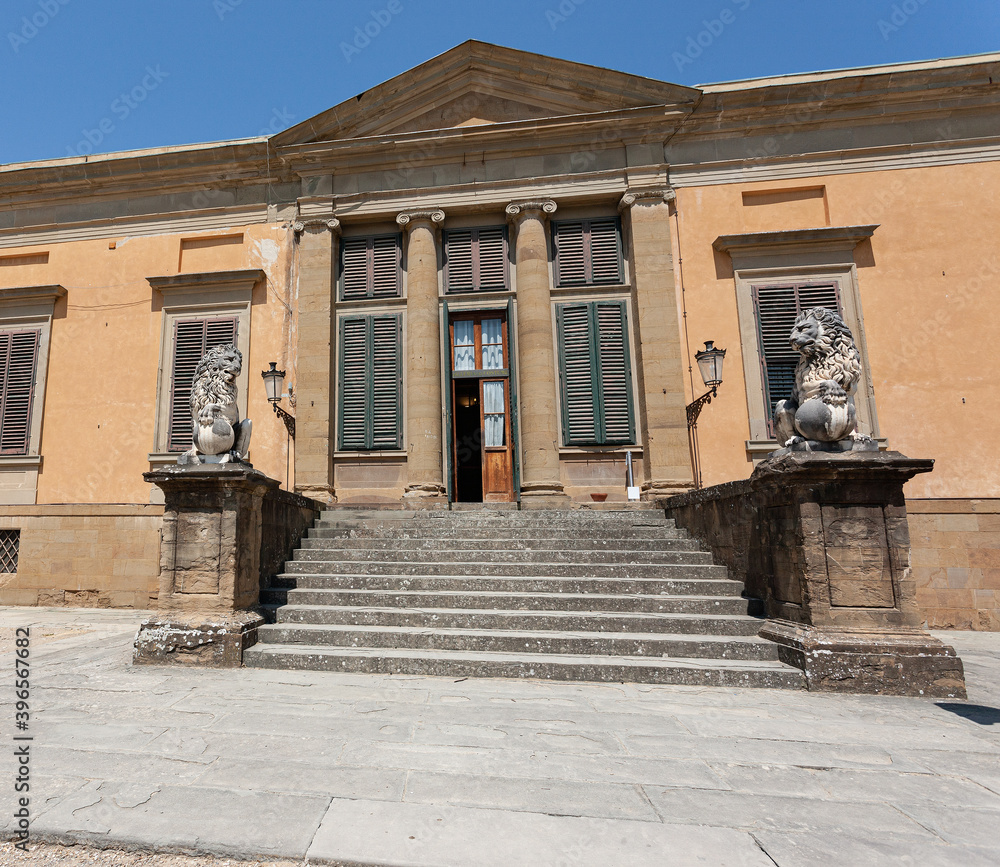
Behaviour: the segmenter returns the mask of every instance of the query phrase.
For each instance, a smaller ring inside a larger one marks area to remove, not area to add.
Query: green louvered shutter
[[[596,319],[600,378],[600,401],[601,441],[606,444],[625,444],[635,442],[632,402],[631,374],[627,334],[627,320],[624,302],[597,302],[592,305]]]
[[[564,444],[569,445],[595,443],[598,438],[598,421],[595,410],[598,396],[596,369],[591,328],[590,304],[564,304],[557,307],[557,319],[559,343]]]
[[[401,317],[397,315],[343,317],[340,324],[339,410],[340,449],[350,450],[401,449]]]
[[[609,301],[558,305],[557,310],[564,443],[568,445],[611,444],[625,444],[635,442],[630,361],[628,352],[627,321],[624,302]]]
[[[371,449],[398,449],[402,447],[400,418],[401,402],[401,370],[400,345],[401,325],[399,315],[370,317],[372,335],[371,398],[372,404]]]
[[[760,360],[769,435],[773,437],[773,416],[776,403],[790,397],[794,386],[795,371],[800,355],[790,346],[789,338],[796,319],[801,312],[817,307],[824,307],[841,314],[837,285],[833,283],[789,284],[754,286],[752,292],[761,356]]]

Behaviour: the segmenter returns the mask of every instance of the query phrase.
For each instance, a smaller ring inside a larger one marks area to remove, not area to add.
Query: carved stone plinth
[[[777,642],[779,659],[804,671],[808,689],[818,691],[966,698],[963,664],[953,648],[941,642],[921,629],[895,631],[834,629],[808,626],[782,621],[770,621],[760,632],[761,637]]]
[[[173,663],[222,667],[241,665],[243,650],[256,642],[256,628],[264,621],[258,612],[263,498],[280,483],[243,464],[197,464],[172,467],[144,474],[144,479],[163,489],[165,501],[157,615],[142,624],[135,642],[134,663]]]
[[[762,598],[769,621],[760,634],[779,643],[781,659],[804,670],[809,689],[865,693],[965,697],[963,668],[953,649],[942,644],[923,628],[909,563],[909,539],[903,484],[915,475],[932,470],[933,461],[911,459],[895,452],[851,451],[788,451],[763,461],[748,480],[718,486],[662,501],[670,517],[709,546],[735,577],[744,581],[750,594]]]

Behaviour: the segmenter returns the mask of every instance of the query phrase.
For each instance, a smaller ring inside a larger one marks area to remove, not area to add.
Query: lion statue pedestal
[[[801,355],[795,373],[795,381],[791,397],[778,402],[775,408],[774,425],[780,447],[772,456],[798,451],[846,452],[851,451],[878,451],[877,443],[873,439],[858,432],[854,397],[861,371],[860,356],[849,328],[837,313],[820,307],[803,312],[795,322],[789,338],[791,346]]]

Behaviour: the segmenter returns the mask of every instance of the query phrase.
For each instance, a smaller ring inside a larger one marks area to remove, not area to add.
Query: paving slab
[[[938,632],[964,656],[969,677],[968,702],[892,697],[822,695],[799,691],[632,684],[522,681],[255,669],[220,671],[130,666],[131,646],[142,612],[0,608],[0,670],[11,671],[13,627],[32,624],[32,838],[158,850],[366,865],[721,865],[951,865],[969,867],[1000,862],[1000,634]],[[0,750],[0,864],[6,865],[12,819],[13,751]],[[13,732],[13,692],[0,682],[0,739]]]
[[[722,867],[773,867],[773,863],[748,834],[730,830],[644,822],[590,819],[419,804],[379,804],[334,800],[309,850],[309,858],[345,865],[391,864],[412,867],[551,867],[555,865],[580,865],[584,867],[683,867],[709,864]]]

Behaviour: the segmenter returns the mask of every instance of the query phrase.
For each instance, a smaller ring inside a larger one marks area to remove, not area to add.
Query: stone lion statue
[[[250,419],[239,419],[236,380],[242,369],[242,353],[231,343],[210,348],[196,367],[190,401],[193,427],[193,447],[179,458],[179,463],[197,463],[210,462],[225,463],[242,461],[248,452],[252,426]]]
[[[857,419],[853,396],[861,374],[861,360],[851,332],[839,314],[821,306],[804,312],[795,321],[789,339],[791,345],[801,356],[796,368],[794,389],[790,398],[778,402],[775,409],[775,425],[778,442],[785,447],[805,441],[832,443],[851,438],[868,442],[869,438],[857,434]]]

